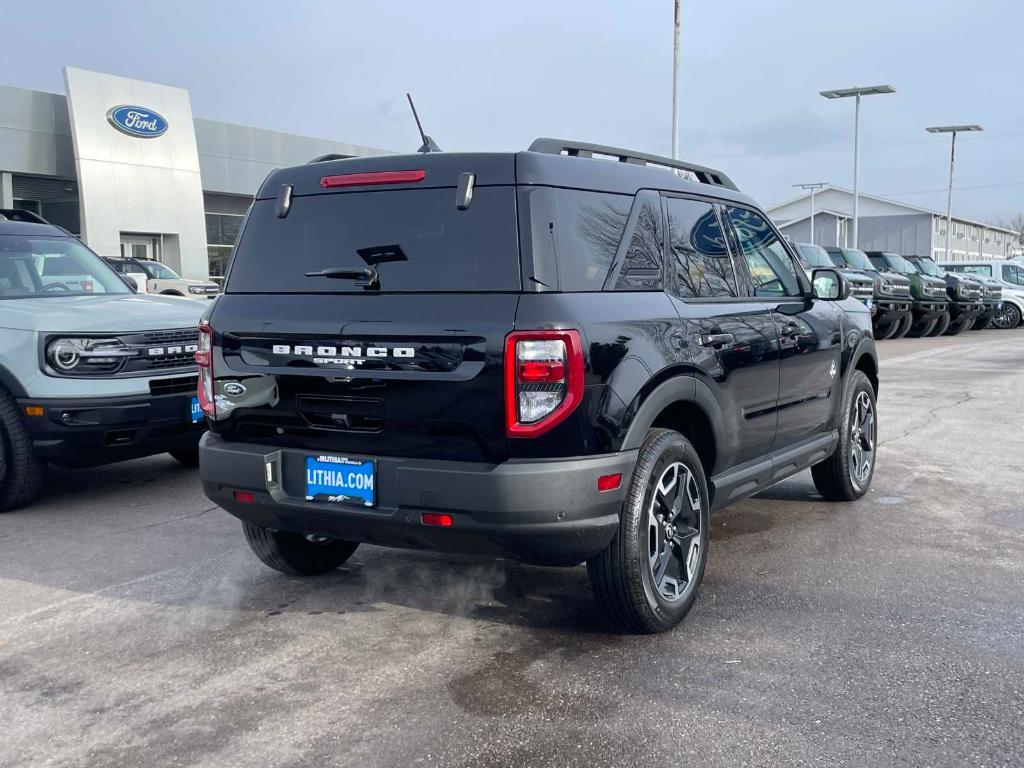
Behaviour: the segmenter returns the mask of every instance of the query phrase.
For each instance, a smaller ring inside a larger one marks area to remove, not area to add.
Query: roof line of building
[[[859,192],[859,197],[876,201],[943,218],[947,216],[943,213],[927,208],[894,200],[876,195]],[[953,215],[953,219],[957,222],[983,227],[1014,235],[1019,234],[1013,230],[989,223]],[[852,195],[853,190],[830,183],[815,191],[815,195],[819,195],[828,190],[833,190]],[[770,215],[772,210],[787,206],[799,201],[809,198],[809,194],[805,193],[773,206],[766,210]],[[844,216],[850,217],[849,213]]]

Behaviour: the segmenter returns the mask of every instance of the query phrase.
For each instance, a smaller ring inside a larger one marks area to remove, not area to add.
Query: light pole
[[[859,124],[860,102],[862,96],[867,95],[894,93],[896,89],[890,85],[880,85],[868,87],[859,87],[822,91],[820,95],[829,99],[855,97],[854,163],[853,180],[853,247],[858,248],[858,223],[859,201],[858,173],[859,169]]]
[[[951,220],[951,206],[955,157],[955,141],[957,132],[979,132],[984,129],[979,125],[972,124],[968,125],[953,125],[926,127],[926,131],[930,133],[951,133],[951,146],[949,180],[947,200],[947,222],[945,244],[945,257],[948,261],[952,261],[951,244],[951,235],[952,231]],[[983,250],[979,243],[979,258]]]
[[[673,89],[672,106],[672,160],[678,160],[678,88],[679,54],[680,16],[680,0],[674,0],[674,25],[673,72],[672,85]]]
[[[814,218],[815,214],[814,197],[816,190],[827,185],[823,182],[818,182],[814,183],[810,183],[794,184],[793,186],[810,191],[810,244],[814,245]]]

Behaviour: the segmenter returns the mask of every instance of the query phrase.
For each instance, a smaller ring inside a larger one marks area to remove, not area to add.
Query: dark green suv
[[[892,252],[868,251],[867,255],[871,262],[881,271],[897,272],[910,280],[910,289],[913,302],[911,324],[906,334],[913,337],[927,336],[933,331],[947,309],[947,297],[945,280],[939,277],[933,277],[919,271],[909,262],[900,255]]]

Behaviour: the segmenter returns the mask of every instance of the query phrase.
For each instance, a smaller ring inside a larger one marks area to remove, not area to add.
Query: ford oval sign
[[[107,120],[118,130],[126,134],[141,138],[155,138],[164,134],[168,128],[168,124],[164,117],[154,111],[137,106],[127,105],[115,106],[107,112]]]

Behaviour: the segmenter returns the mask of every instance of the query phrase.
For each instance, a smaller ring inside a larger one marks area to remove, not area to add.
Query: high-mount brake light
[[[332,188],[358,186],[375,185],[416,183],[426,179],[426,170],[422,169],[412,170],[388,171],[342,174],[322,177],[320,185],[324,188]]]
[[[582,401],[584,366],[580,333],[576,330],[549,330],[543,331],[515,331],[506,336],[505,357],[505,400],[506,432],[509,437],[534,437],[544,434],[565,420]]]
[[[198,372],[197,395],[201,409],[204,415],[211,418],[215,417],[215,409],[213,363],[213,329],[207,322],[201,322],[199,326],[199,334],[197,350],[195,356]]]

